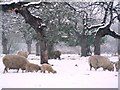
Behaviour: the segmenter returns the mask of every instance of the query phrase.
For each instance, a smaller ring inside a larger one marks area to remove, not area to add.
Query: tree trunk
[[[31,14],[27,7],[20,7],[22,8],[15,9],[16,14],[17,13],[20,13],[24,18],[26,22],[27,23],[35,30],[39,38],[40,42],[40,52],[41,58],[40,56],[41,62],[39,63],[43,64],[44,63],[48,63],[48,56],[47,45],[46,34],[45,36],[46,32],[45,34],[46,30],[44,30],[45,26],[46,25],[42,25],[43,23],[42,19],[35,16]]]
[[[2,31],[2,42],[3,50],[3,54],[8,54],[7,46],[8,42],[8,40],[5,35],[4,31]]]
[[[87,36],[85,34],[86,28],[85,30],[86,19],[88,18],[84,18],[84,14],[83,17],[83,30],[81,40],[81,56],[85,56],[86,58],[87,54]]]
[[[31,49],[32,39],[30,40],[26,40],[27,48],[28,53],[29,52],[30,55],[31,53]]]
[[[41,64],[46,63],[48,63],[48,53],[46,40],[45,31],[44,30],[40,30],[42,31],[38,33],[38,34],[40,38],[39,37],[40,43],[40,50],[41,60]],[[41,29],[42,29],[42,28],[41,27]]]
[[[29,53],[30,55],[31,53],[31,43],[27,43],[27,50]]]
[[[120,55],[120,39],[118,39],[118,55]],[[120,35],[120,21],[118,24],[118,32]]]
[[[53,50],[54,52],[54,47],[53,43],[50,42],[48,45],[48,58],[51,59],[52,55],[51,57]]]
[[[99,29],[96,34],[95,39],[94,45],[95,43],[94,54],[96,55],[100,55],[100,50],[101,38],[105,36],[105,35],[109,35],[115,38],[120,39],[120,35],[116,34],[115,32],[110,30],[110,27],[111,23],[109,23],[106,27],[102,28],[99,28]]]
[[[100,55],[100,47],[101,37],[97,35],[96,34],[94,45],[94,55]]]
[[[92,54],[92,53],[90,49],[90,46],[86,43],[88,43],[87,40],[87,38],[83,38],[85,39],[81,38],[84,40],[80,43],[82,43],[81,48],[81,56],[86,56],[84,57],[89,56]]]
[[[38,40],[37,39],[36,48],[36,56],[40,56],[40,44]]]
[[[91,56],[92,54],[92,52],[89,45],[87,45],[87,56]]]
[[[110,27],[109,23],[107,26],[103,28],[99,28],[99,29],[96,34],[95,36],[94,47],[94,55],[100,55],[100,48],[101,42],[101,38],[105,36],[106,35],[110,35],[107,33],[111,30],[109,29]]]
[[[118,39],[118,55],[120,55],[120,39]]]
[[[87,36],[83,35],[82,35],[81,39],[82,37],[81,44],[81,56],[85,56],[86,58],[87,54],[87,46],[86,37]]]

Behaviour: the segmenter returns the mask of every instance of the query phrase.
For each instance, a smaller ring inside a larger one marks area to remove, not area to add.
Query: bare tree
[[[117,18],[119,19],[118,26],[118,34],[120,34],[120,9],[118,12],[119,17]],[[120,38],[118,41],[118,55],[120,55]],[[120,0],[118,3],[118,7],[120,7]]]
[[[120,10],[119,6],[120,8],[120,5],[118,4],[114,6],[114,1],[109,1],[111,2],[94,2],[90,3],[84,7],[83,6],[79,8],[85,8],[93,6],[95,6],[95,8],[100,9],[102,9],[103,12],[101,18],[102,16],[102,22],[101,20],[99,25],[93,25],[95,26],[91,25],[86,27],[87,28],[86,30],[90,31],[94,29],[97,29],[97,32],[95,34],[94,49],[94,54],[100,55],[100,51],[101,39],[103,37],[106,35],[109,35],[115,38],[116,38],[120,39],[120,35],[118,35],[118,34],[114,32],[115,31],[110,29],[112,28],[110,28],[113,22],[116,18],[120,21],[120,14],[117,12]],[[76,11],[77,11],[71,4],[67,3],[68,5]],[[88,11],[85,12],[88,13]],[[98,9],[97,12],[99,11]],[[83,34],[85,31],[84,29],[84,31]]]
[[[35,16],[31,14],[29,10],[28,9],[29,7],[33,7],[37,5],[43,5],[48,3],[46,2],[40,2],[37,4],[31,4],[28,2],[20,2],[16,3],[12,3],[8,5],[9,4],[2,5],[4,10],[7,9],[15,10],[15,12],[21,14],[24,18],[26,23],[27,23],[34,29],[38,36],[40,41],[40,48],[41,60],[41,64],[46,63],[48,63],[47,47],[46,35],[45,31],[46,25],[43,25],[43,20],[42,19]]]
[[[47,46],[46,39],[45,30],[43,29],[47,26],[43,26],[42,23],[42,19],[40,18],[36,18],[35,16],[31,15],[30,11],[26,8],[28,7],[24,7],[20,8],[17,8],[16,12],[20,13],[25,19],[25,21],[31,25],[31,27],[33,27],[37,34],[38,36],[39,34],[40,46],[41,60],[41,64],[46,63],[48,63]]]
[[[118,55],[120,55],[120,38],[118,41]],[[120,21],[118,24],[118,32],[120,35],[120,29],[119,31],[120,27]]]
[[[29,53],[30,55],[31,53],[31,46],[33,38],[34,33],[35,34],[32,29],[31,26],[27,25],[29,24],[24,23],[22,27],[19,29],[23,36],[23,38],[25,41],[27,45],[27,50]]]
[[[8,51],[7,46],[8,40],[5,35],[5,33],[6,32],[2,31],[2,40],[3,52],[1,53],[5,54],[8,54]]]
[[[72,5],[66,2],[67,5],[72,8],[73,11],[74,9],[75,13],[75,14],[79,14],[77,15],[77,19],[79,16],[81,19],[79,20],[83,21],[81,23],[81,27],[83,28],[77,28],[78,26],[80,23],[76,22],[78,23],[75,23],[75,27],[76,29],[73,31],[77,34],[76,35],[78,38],[81,48],[81,56],[86,56],[91,55],[91,52],[90,47],[94,41],[94,36],[96,31],[94,30],[97,28],[103,25],[104,24],[100,24],[100,21],[97,15],[101,13],[101,10],[95,6],[93,7],[90,2],[83,2],[77,3],[77,6],[75,2],[73,5]],[[76,7],[80,8],[78,9],[74,8]],[[95,25],[96,24],[98,25]]]
[[[113,2],[101,2],[95,4],[97,4],[101,6],[101,3],[102,3],[102,7],[103,7],[105,11],[103,21],[102,23],[104,24],[102,27],[98,28],[98,30],[95,37],[95,45],[94,54],[100,55],[100,46],[101,38],[105,36],[105,35],[109,35],[115,38],[116,38],[120,39],[120,35],[116,34],[115,32],[111,30],[111,27],[110,29],[112,22],[113,24],[114,19],[119,16],[118,13],[117,14],[117,16],[113,16],[113,12],[115,12],[113,11],[118,12],[116,10],[113,5],[114,4],[114,0]],[[110,23],[106,24],[108,16],[109,18],[110,16],[109,21],[109,22]]]
[[[1,24],[2,22],[2,43],[3,51],[2,49],[3,53],[3,54],[7,54],[12,53],[14,52],[16,48],[14,48],[18,45],[16,43],[18,38],[15,38],[15,36],[19,34],[15,33],[17,32],[16,28],[13,28],[17,25],[16,22],[15,17],[17,16],[12,16],[16,13],[7,12],[7,13],[1,11],[2,13],[1,17],[2,16],[1,22],[2,20]]]

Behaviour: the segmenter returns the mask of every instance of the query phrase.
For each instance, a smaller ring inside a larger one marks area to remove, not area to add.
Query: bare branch
[[[108,32],[108,36],[109,35],[115,38],[120,39],[120,35],[116,33],[113,31],[109,30]]]
[[[49,2],[33,2],[35,3],[31,2],[33,3],[29,2],[20,2],[14,3],[15,2],[8,4],[4,3],[0,4],[1,7],[2,5],[2,10],[6,12],[6,11],[11,10],[18,8],[24,7],[28,8],[31,7],[40,6],[46,4],[52,4]]]
[[[40,6],[44,5],[45,4],[52,4],[49,2],[43,2],[39,1],[37,2],[32,2],[25,4],[24,5],[24,6],[30,8],[28,7]]]
[[[93,29],[98,28],[104,25],[105,24],[100,24],[96,25],[90,25],[92,26],[88,27],[88,31],[89,30]]]
[[[71,5],[67,2],[64,2],[64,4],[69,6],[70,8],[71,9],[75,11],[77,10]]]

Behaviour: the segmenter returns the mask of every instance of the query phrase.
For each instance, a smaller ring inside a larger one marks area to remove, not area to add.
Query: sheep
[[[105,72],[105,70],[114,71],[114,66],[112,62],[106,57],[98,55],[94,55],[89,57],[89,62],[88,60],[90,67],[90,71],[92,68],[92,67],[96,70],[101,67],[102,67]]]
[[[19,51],[18,50],[17,55],[23,56],[27,58],[29,54],[27,51]]]
[[[30,62],[25,58],[25,57],[17,55],[7,55],[5,56],[4,56],[2,60],[3,60],[3,63],[5,67],[3,73],[8,72],[8,69],[17,69],[17,73],[18,72],[20,68],[22,71],[23,72],[24,72],[26,64]]]
[[[52,51],[49,56],[50,59],[57,59],[57,57],[60,61],[61,60],[60,55],[61,57],[61,52],[57,50],[58,51]]]
[[[120,67],[120,56],[118,57],[119,59],[116,63],[115,61],[115,66],[117,73],[119,71]]]
[[[39,65],[33,63],[29,63],[27,64],[26,65],[26,72],[35,72],[33,71],[39,72],[37,71],[42,69],[41,68]]]
[[[54,73],[58,73],[54,70],[53,70],[52,66],[48,64],[44,63],[43,65],[42,63],[41,70],[41,74],[42,72],[45,73],[45,71],[48,71],[49,74],[50,72],[54,74]]]

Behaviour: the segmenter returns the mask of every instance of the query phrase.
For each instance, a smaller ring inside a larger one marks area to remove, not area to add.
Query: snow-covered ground
[[[3,72],[4,66],[2,62],[2,57],[5,55],[0,55],[0,88],[118,88],[118,72],[115,71],[111,72],[107,71],[103,71],[102,68],[101,68],[96,71],[93,68],[91,72],[89,69],[88,61],[88,57],[80,57],[79,55],[71,54],[64,54],[61,56],[62,60],[53,60],[55,59],[49,60],[49,63],[54,65],[53,68],[58,72],[55,74],[49,73],[51,74],[45,73],[45,74],[40,72],[40,71],[36,73],[37,72],[22,73],[20,69],[19,73],[16,73],[16,70],[9,70],[9,73],[7,73],[3,74]],[[33,63],[39,64],[40,62],[39,57],[38,57],[34,55],[29,55],[28,60]],[[115,62],[116,61],[119,59],[117,58],[119,57],[115,56],[106,55],[110,60]],[[74,65],[78,64],[77,65],[77,66]]]

